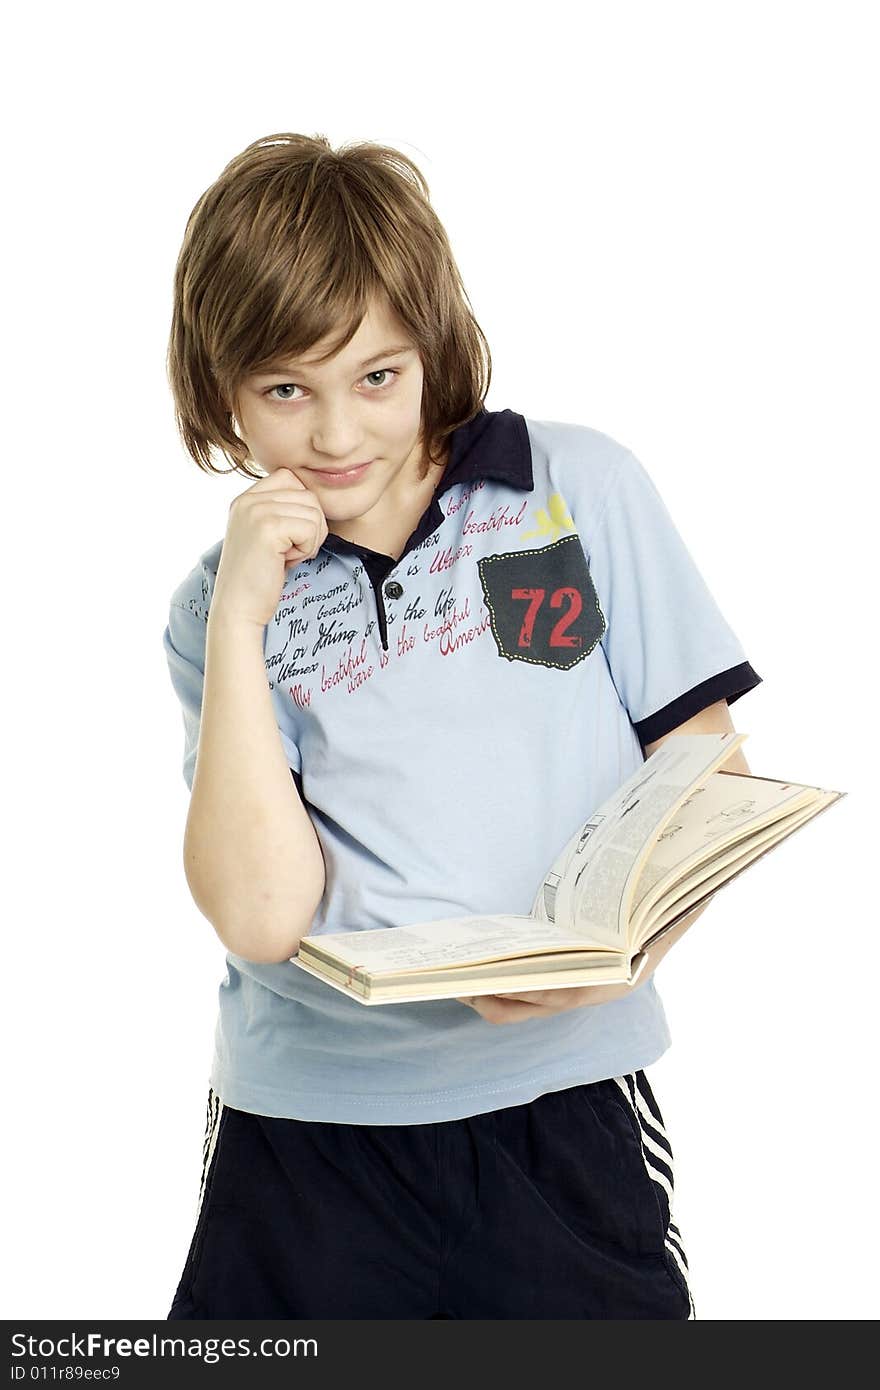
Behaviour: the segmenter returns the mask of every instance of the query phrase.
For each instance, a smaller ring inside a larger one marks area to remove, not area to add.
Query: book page
[[[688,792],[724,761],[748,737],[743,732],[672,737],[658,749],[608,798],[574,835],[547,874],[539,894],[543,911],[551,921],[612,949],[626,952],[630,900],[640,864],[647,856],[667,820],[686,797]]]
[[[642,868],[634,894],[631,921],[634,938],[638,939],[641,924],[653,905],[674,884],[689,877],[703,865],[722,856],[724,851],[821,796],[821,789],[750,775],[713,773],[703,784],[693,789],[665,826]]]
[[[582,939],[554,926],[535,922],[530,916],[500,915],[446,919],[396,928],[383,928],[302,938],[300,949],[304,954],[339,962],[350,968],[377,973],[428,969],[450,963],[465,964],[583,947]]]
[[[293,963],[308,973],[364,1005],[385,1005],[451,998],[464,994],[492,994],[515,993],[565,987],[587,987],[595,984],[622,983],[634,985],[638,980],[648,957],[638,957],[633,962],[632,975],[623,964],[592,967],[592,953],[586,953],[589,957],[584,969],[548,974],[543,971],[535,975],[517,972],[473,980],[464,970],[455,982],[425,982],[404,978],[387,987],[364,992],[361,985],[342,973],[327,975],[295,957]]]
[[[637,913],[638,925],[633,928],[632,937],[642,947],[658,938],[671,915],[679,915],[694,903],[713,897],[735,879],[750,865],[775,848],[809,821],[844,797],[847,793],[817,788],[806,788],[817,796],[808,804],[790,810],[780,818],[755,830],[745,838],[700,863],[699,867],[684,878],[671,883],[657,900],[652,902],[647,914]],[[845,937],[845,929],[835,931],[835,939],[840,947]]]

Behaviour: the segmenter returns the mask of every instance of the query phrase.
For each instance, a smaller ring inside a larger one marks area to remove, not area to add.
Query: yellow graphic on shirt
[[[558,540],[562,530],[575,530],[574,523],[568,510],[567,505],[561,493],[557,492],[549,497],[546,510],[540,507],[536,514],[537,528],[529,532],[521,533],[519,540],[546,537],[551,542]]]

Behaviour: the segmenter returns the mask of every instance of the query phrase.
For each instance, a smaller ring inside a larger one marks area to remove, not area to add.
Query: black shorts
[[[643,1070],[628,1075],[545,1093],[529,1103],[452,1121],[411,1125],[359,1125],[264,1117],[227,1106],[210,1090],[195,1230],[168,1319],[252,1318],[379,1319],[695,1318],[682,1239],[672,1219],[673,1156],[660,1111]]]

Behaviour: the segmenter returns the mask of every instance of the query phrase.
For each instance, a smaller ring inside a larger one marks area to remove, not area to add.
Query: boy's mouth
[[[324,469],[308,469],[309,472],[326,483],[338,483],[342,484],[355,482],[364,476],[374,459],[364,463],[356,465],[344,470],[336,471]]]

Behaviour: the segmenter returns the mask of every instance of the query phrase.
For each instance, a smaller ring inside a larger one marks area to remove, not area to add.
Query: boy
[[[681,1236],[673,1218],[672,1150],[645,1071],[671,1041],[652,971],[701,908],[658,943],[638,984],[363,1008],[291,964],[301,936],[479,913],[528,912],[541,875],[577,826],[671,733],[732,730],[728,705],[761,682],[704,584],[648,475],[627,449],[594,429],[485,410],[490,359],[420,173],[401,153],[365,143],[335,154],[323,138],[281,135],[256,142],[230,163],[192,211],[177,268],[169,372],[182,440],[206,471],[214,445],[254,484],[233,501],[226,533],[175,591],[163,640],[187,735],[183,773],[191,792],[184,857],[192,895],[226,947],[196,1225],[169,1318],[688,1318],[694,1315]]]

